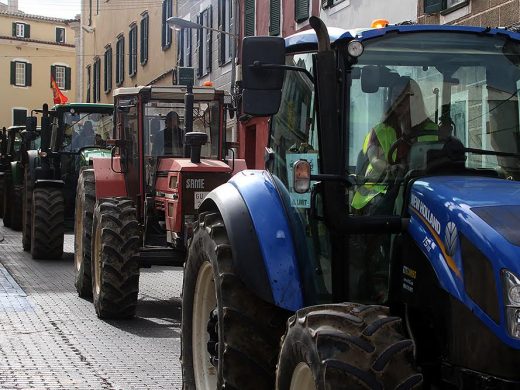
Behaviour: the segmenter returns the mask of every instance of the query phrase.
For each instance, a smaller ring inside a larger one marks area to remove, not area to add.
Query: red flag
[[[64,104],[68,102],[68,98],[62,93],[52,75],[51,76],[51,87],[53,91],[53,94],[54,104]]]

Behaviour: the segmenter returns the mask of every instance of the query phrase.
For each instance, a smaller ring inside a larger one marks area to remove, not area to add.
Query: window
[[[22,126],[26,124],[27,113],[27,109],[13,109],[13,126]]]
[[[130,76],[135,76],[137,71],[137,26],[135,23],[130,26],[129,37],[129,60],[128,71]]]
[[[51,77],[55,80],[58,87],[62,90],[71,90],[71,68],[64,65],[51,65]]]
[[[244,35],[247,36],[251,36],[255,35],[255,0],[245,0],[244,15]]]
[[[281,0],[270,0],[270,14],[269,33],[271,36],[275,36],[280,35],[281,10],[281,3],[280,5]]]
[[[469,0],[424,0],[424,13],[428,14],[440,12],[444,11],[449,12],[457,9],[465,5],[469,4]]]
[[[28,24],[23,23],[19,22],[16,22],[12,23],[12,35],[13,37],[22,38],[30,38],[30,25]]]
[[[140,61],[141,65],[145,65],[148,60],[148,51],[149,29],[149,17],[147,13],[142,15],[141,24],[140,36],[141,44]]]
[[[101,61],[99,57],[94,58],[93,71],[93,102],[96,103],[100,101],[100,75]]]
[[[199,53],[198,76],[201,77],[206,75],[211,72],[212,52],[212,35],[211,30],[205,29],[198,29],[198,45]],[[198,23],[204,26],[211,28],[212,26],[211,22],[212,18],[212,8],[210,7],[200,13],[198,17]]]
[[[57,27],[56,28],[56,42],[59,43],[65,43],[65,28]]]
[[[333,7],[338,4],[343,2],[345,0],[321,0],[323,10],[324,9],[329,7]]]
[[[234,38],[229,34],[234,32],[234,28],[233,27],[234,23],[233,2],[232,0],[219,0],[219,30],[227,32],[228,34],[220,33],[219,36],[219,64],[221,65],[226,63],[230,61],[234,54],[233,52]]]
[[[112,50],[111,46],[107,46],[105,49],[104,60],[105,64],[104,73],[104,91],[105,93],[109,93],[111,91],[112,87]]]
[[[303,22],[309,18],[309,0],[296,0],[295,3],[295,21],[299,23]]]
[[[119,36],[116,46],[116,82],[117,86],[119,86],[123,83],[124,79],[124,60],[125,56],[124,49],[124,38],[123,36]]]
[[[11,61],[10,83],[11,85],[18,86],[22,87],[31,86],[32,82],[32,64],[22,61]]]
[[[89,64],[86,68],[86,73],[87,71],[86,78],[86,97],[85,101],[88,103],[92,102],[91,101],[91,67]]]
[[[177,36],[178,42],[177,40],[178,48],[178,65],[182,67],[191,67],[192,65],[191,53],[192,41],[192,29],[183,29],[178,32]]]
[[[162,7],[162,32],[161,43],[163,51],[170,48],[172,40],[172,31],[167,23],[167,19],[172,16],[172,0],[163,0]]]

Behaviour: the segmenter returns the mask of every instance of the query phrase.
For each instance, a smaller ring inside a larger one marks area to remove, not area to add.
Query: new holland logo
[[[445,231],[445,235],[444,240],[446,248],[447,254],[452,257],[455,253],[457,248],[458,238],[458,233],[456,225],[452,222],[449,222],[446,226]]]

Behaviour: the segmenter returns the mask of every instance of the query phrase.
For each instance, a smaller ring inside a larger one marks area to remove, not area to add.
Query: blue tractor
[[[380,28],[346,31],[327,29],[318,18],[310,18],[312,30],[288,38],[250,37],[242,42],[243,112],[255,116],[270,116],[270,143],[266,151],[266,170],[241,172],[209,194],[201,205],[185,268],[182,315],[182,360],[185,389],[303,389],[520,388],[520,105],[520,34],[504,29],[456,26],[390,25]]]

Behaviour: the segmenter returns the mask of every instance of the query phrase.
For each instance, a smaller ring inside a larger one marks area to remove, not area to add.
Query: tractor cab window
[[[270,147],[274,152],[274,157],[269,168],[272,173],[277,179],[281,193],[285,194],[286,204],[292,221],[293,233],[299,253],[301,275],[305,286],[305,299],[308,304],[315,304],[329,301],[331,292],[330,248],[328,231],[323,222],[310,217],[311,203],[311,193],[299,194],[294,191],[292,183],[292,172],[294,163],[301,159],[308,160],[311,164],[312,173],[318,173],[318,133],[317,129],[315,99],[313,82],[302,72],[287,71],[285,75],[280,110],[271,120],[270,141]],[[286,56],[286,65],[302,67],[313,73],[313,64],[312,53],[303,53]],[[317,208],[321,209],[321,197],[318,190],[314,199]]]
[[[151,157],[165,156],[172,157],[187,157],[190,151],[184,146],[185,126],[185,117],[184,102],[172,102],[152,100],[145,105],[144,116],[144,151],[146,156]],[[193,112],[193,131],[198,132],[205,132],[208,136],[208,142],[202,147],[201,158],[218,158],[220,115],[220,110],[218,102],[195,102]]]
[[[62,150],[66,151],[75,152],[86,147],[105,147],[107,138],[109,138],[112,128],[112,113],[88,113],[71,111],[63,114],[63,141]]]

